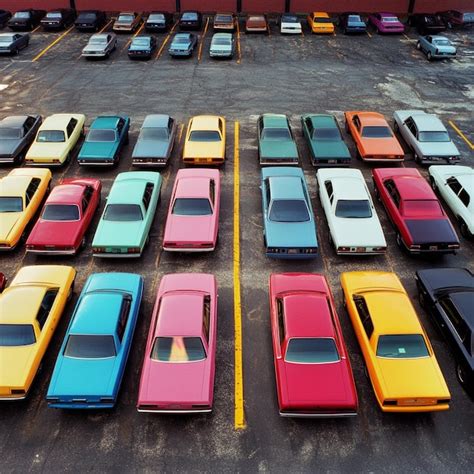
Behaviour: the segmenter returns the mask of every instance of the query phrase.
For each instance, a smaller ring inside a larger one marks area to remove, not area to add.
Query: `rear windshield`
[[[433,42],[435,45],[440,46],[451,46],[451,43],[446,39],[434,39]]]
[[[198,17],[197,13],[193,12],[186,12],[182,14],[182,20],[189,21],[194,21],[198,19]]]
[[[340,134],[338,129],[334,128],[318,128],[320,129],[315,129],[313,133],[313,138],[315,139],[327,141],[338,141],[341,139]]]
[[[362,22],[361,17],[358,15],[349,15],[348,18],[349,21],[354,22]]]
[[[95,13],[81,13],[80,15],[79,13],[78,20],[80,21],[91,20],[95,20],[97,16]]]
[[[5,212],[3,213],[12,212],[21,212],[23,209],[23,201],[21,197],[0,197],[0,212]]]
[[[52,142],[65,142],[65,135],[63,131],[59,130],[41,130],[43,131],[39,131],[36,141],[41,143]]]
[[[124,222],[139,221],[143,220],[142,212],[140,206],[136,204],[108,204],[104,213],[103,219],[107,221]]]
[[[362,132],[362,136],[366,138],[385,138],[392,137],[392,132],[390,128],[385,126],[368,126],[364,127]]]
[[[28,324],[0,324],[0,346],[4,347],[9,346],[22,346],[34,344],[36,340],[33,326]]]
[[[79,209],[77,205],[69,205],[51,204],[46,205],[42,215],[42,220],[53,221],[75,221],[79,220]]]
[[[410,335],[389,335],[379,336],[376,355],[379,357],[392,358],[415,358],[428,357],[429,355],[428,349],[422,335],[420,334],[414,334]]]
[[[216,15],[215,20],[217,22],[223,22],[232,23],[233,21],[233,17],[230,15]]]
[[[399,22],[399,19],[396,17],[382,17],[382,21],[385,22],[390,22],[388,23],[395,22]]]
[[[295,15],[283,15],[281,19],[282,22],[289,23],[295,23],[299,21],[297,16]]]
[[[288,129],[284,128],[272,128],[274,129],[269,128],[264,130],[262,136],[263,140],[273,140],[277,141],[282,140],[291,140],[291,135]]]
[[[212,44],[215,45],[230,45],[231,43],[231,39],[229,38],[225,38],[220,37],[216,38],[213,38],[212,40]]]
[[[164,21],[165,19],[165,18],[164,14],[150,14],[148,18],[148,21]]]
[[[332,23],[332,22],[331,18],[319,17],[316,16],[314,19],[314,22],[319,23]]]
[[[156,337],[151,354],[151,359],[166,362],[192,362],[206,359],[206,354],[200,337]]]
[[[172,213],[176,215],[189,216],[195,216],[212,215],[212,209],[209,200],[205,198],[177,198],[174,203]]]
[[[28,12],[16,12],[13,16],[13,18],[18,19],[26,19],[30,18],[30,13]]]
[[[368,200],[338,200],[337,202],[335,214],[337,217],[346,218],[368,218],[372,217],[372,211],[371,206]]]
[[[443,216],[443,213],[440,204],[437,200],[407,200],[403,202],[403,215],[408,217],[427,216],[438,217]]]
[[[0,43],[4,43],[9,44],[13,42],[14,41],[13,36],[7,35],[3,35],[5,36],[0,36]]]
[[[174,40],[173,38],[173,43],[184,44],[186,44],[190,42],[191,41],[191,37],[188,35],[181,35],[179,36],[175,36]]]
[[[135,46],[149,46],[150,44],[150,39],[148,38],[135,38],[132,40],[132,44]]]
[[[60,19],[62,18],[62,14],[58,12],[54,13],[55,12],[51,12],[46,14],[46,18],[51,19]]]
[[[444,131],[426,131],[424,132],[419,132],[419,135],[418,140],[421,142],[449,142],[450,138],[448,133]]]
[[[285,359],[287,362],[302,363],[327,363],[336,362],[340,359],[334,339],[330,338],[291,338],[288,344]]]
[[[0,128],[0,139],[4,140],[11,139],[16,139],[21,138],[21,129],[7,128]]]
[[[200,131],[193,131],[191,132],[189,140],[191,141],[202,142],[208,142],[221,141],[221,137],[218,131],[204,131],[198,130]]]
[[[89,44],[101,45],[106,44],[107,44],[108,40],[109,39],[105,36],[94,36],[89,39]]]
[[[277,222],[305,222],[311,220],[306,202],[302,199],[277,199],[272,202],[269,214],[269,220]]]
[[[114,339],[112,335],[70,335],[67,342],[64,352],[64,357],[81,358],[91,359],[102,358],[108,358],[116,356],[116,351]]]
[[[89,142],[114,142],[116,139],[116,134],[115,130],[109,129],[91,129],[88,134],[86,141]]]
[[[169,136],[167,128],[155,128],[149,127],[151,128],[142,128],[139,138],[141,140],[158,140],[156,141],[168,140]]]
[[[123,15],[119,15],[118,20],[120,22],[132,22],[134,20],[134,16],[129,14],[126,15],[122,14]]]

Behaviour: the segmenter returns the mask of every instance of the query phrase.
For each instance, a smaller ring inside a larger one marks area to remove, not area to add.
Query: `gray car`
[[[234,41],[232,33],[215,33],[212,38],[211,42],[210,51],[210,56],[214,58],[232,58],[234,54]]]
[[[0,121],[0,163],[20,163],[23,159],[30,145],[34,139],[37,131],[42,122],[42,117],[39,115],[23,115],[19,116],[9,116]]]
[[[453,164],[460,159],[460,154],[456,146],[452,141],[446,128],[437,116],[432,114],[428,114],[423,111],[417,110],[402,110],[394,112],[394,130],[400,133],[408,145],[412,150],[416,161],[422,164],[434,164],[440,162],[444,162],[448,164]]]
[[[30,35],[21,33],[2,33],[0,36],[0,54],[19,54],[19,51],[25,48],[29,45]]]
[[[156,114],[146,116],[140,131],[140,133],[132,154],[132,163],[136,166],[158,166],[163,167],[167,164],[172,152],[174,144],[177,129],[176,122],[173,118],[167,115]]]
[[[88,43],[82,51],[82,56],[86,58],[105,58],[109,57],[111,53],[115,50],[117,43],[117,36],[113,33],[99,33],[91,36]]]
[[[168,51],[172,57],[187,57],[191,56],[197,44],[197,36],[192,33],[177,33],[174,37]]]

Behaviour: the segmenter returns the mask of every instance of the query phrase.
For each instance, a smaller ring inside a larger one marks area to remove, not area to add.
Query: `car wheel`
[[[427,308],[427,304],[426,297],[423,291],[419,286],[418,289],[418,299],[421,307],[426,309]]]
[[[467,374],[465,369],[462,363],[458,362],[456,364],[456,374],[458,379],[461,384],[461,385],[465,386],[467,383]]]
[[[417,41],[416,48],[419,50],[421,50],[421,45],[420,41]]]
[[[87,244],[87,240],[85,236],[84,236],[81,242],[80,247],[81,250],[85,249]]]
[[[20,53],[18,46],[16,49],[15,47],[14,54],[15,55],[19,55],[19,51]]]
[[[397,133],[399,132],[399,127],[397,122],[395,120],[394,125],[394,132]]]
[[[432,54],[429,50],[427,54],[427,58],[430,62],[433,58],[432,57]]]
[[[430,183],[431,187],[433,190],[433,191],[437,192],[438,190],[437,184],[436,183],[433,177],[431,175],[430,178]]]
[[[400,233],[397,232],[396,237],[396,241],[398,246],[403,250],[404,248],[403,242],[401,237]]]
[[[345,131],[349,133],[349,127],[347,119],[346,118],[345,125]]]
[[[416,163],[421,163],[421,161],[419,155],[415,152],[413,152],[414,159]]]
[[[460,231],[462,236],[467,239],[471,237],[468,227],[465,221],[460,217],[459,216],[459,221]]]
[[[68,302],[72,299],[73,291],[73,285],[71,285],[71,287],[69,289],[67,297],[67,302]]]
[[[380,194],[378,189],[374,184],[374,194],[377,201],[381,202]]]

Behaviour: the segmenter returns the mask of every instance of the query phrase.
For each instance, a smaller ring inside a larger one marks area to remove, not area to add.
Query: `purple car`
[[[390,13],[374,13],[369,16],[369,21],[376,29],[378,33],[404,33],[405,27],[395,15]]]

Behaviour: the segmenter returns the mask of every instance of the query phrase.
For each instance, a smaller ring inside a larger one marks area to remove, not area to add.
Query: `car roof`
[[[441,121],[437,116],[432,114],[421,113],[412,115],[413,120],[414,120],[419,131],[446,131],[445,127]]]
[[[288,124],[286,115],[282,114],[272,114],[268,113],[270,114],[263,114],[262,116],[263,122],[263,126],[266,128],[288,128]]]
[[[454,305],[462,315],[468,327],[470,328],[471,332],[474,332],[474,312],[472,311],[473,305],[474,295],[474,291],[469,292],[467,291],[461,291],[459,292],[455,292],[450,294],[450,298]]]
[[[94,120],[90,126],[90,129],[115,129],[121,117],[117,116],[100,116],[95,119]]]
[[[313,15],[318,17],[325,18],[329,18],[329,14],[326,12],[317,11],[313,12]]]
[[[111,33],[96,33],[91,36],[90,35],[89,41],[92,38],[105,39],[105,41],[110,34],[111,36]]]
[[[210,181],[210,177],[199,176],[194,177],[182,177],[178,179],[176,190],[176,197],[187,197],[200,198],[198,197],[209,198]]]
[[[363,181],[359,177],[354,175],[342,176],[335,175],[335,176],[326,178],[331,181],[334,195],[337,199],[342,199],[346,197],[353,199],[368,199],[367,191]]]
[[[223,38],[231,40],[233,35],[231,34],[233,33],[226,33],[220,32],[218,33],[214,33],[213,35],[213,39],[216,38]]]
[[[53,114],[45,119],[45,120],[41,126],[41,130],[50,130],[65,129],[67,126],[71,118],[76,117],[70,114]]]
[[[174,39],[181,37],[191,38],[192,34],[193,33],[187,32],[180,32],[175,34]]]
[[[161,114],[150,114],[145,117],[142,127],[144,128],[147,127],[153,128],[152,127],[160,128],[164,127],[167,128],[170,117],[169,115]]]
[[[270,188],[272,199],[301,199],[305,197],[303,193],[302,186],[303,186],[301,178],[297,176],[274,176],[269,178]]]
[[[395,176],[392,178],[396,185],[402,200],[430,199],[436,199],[430,186],[426,180],[422,177],[410,176]]]
[[[39,285],[29,284],[10,287],[0,297],[1,304],[0,309],[9,309],[0,311],[0,324],[31,324],[36,320],[37,313],[34,309],[38,309],[49,286],[38,284]]]
[[[27,119],[30,116],[24,115],[18,115],[16,116],[10,116],[6,117],[0,121],[0,127],[21,127]]]
[[[81,200],[84,190],[85,186],[80,184],[62,184],[54,187],[49,196],[46,203],[71,203],[80,204]]]
[[[451,42],[448,37],[437,35],[428,35],[430,36],[435,40],[446,40],[450,42],[451,44]]]
[[[16,197],[20,196],[24,196],[25,192],[29,185],[33,176],[22,176],[8,175],[1,179],[0,180],[0,195],[5,197],[8,196],[14,196]]]
[[[142,177],[134,177],[130,176],[121,179],[117,179],[121,175],[119,175],[114,182],[110,191],[108,199],[109,203],[135,203],[137,204],[142,202],[143,194],[146,185],[149,180]]]
[[[219,117],[210,115],[201,115],[192,117],[192,130],[219,130]]]
[[[335,117],[329,114],[318,114],[316,115],[312,115],[310,116],[310,120],[314,128],[337,128],[336,120]]]
[[[378,126],[383,125],[387,126],[388,125],[386,120],[384,116],[383,115],[376,112],[364,111],[360,112],[357,113],[357,114],[363,126],[378,125]]]

